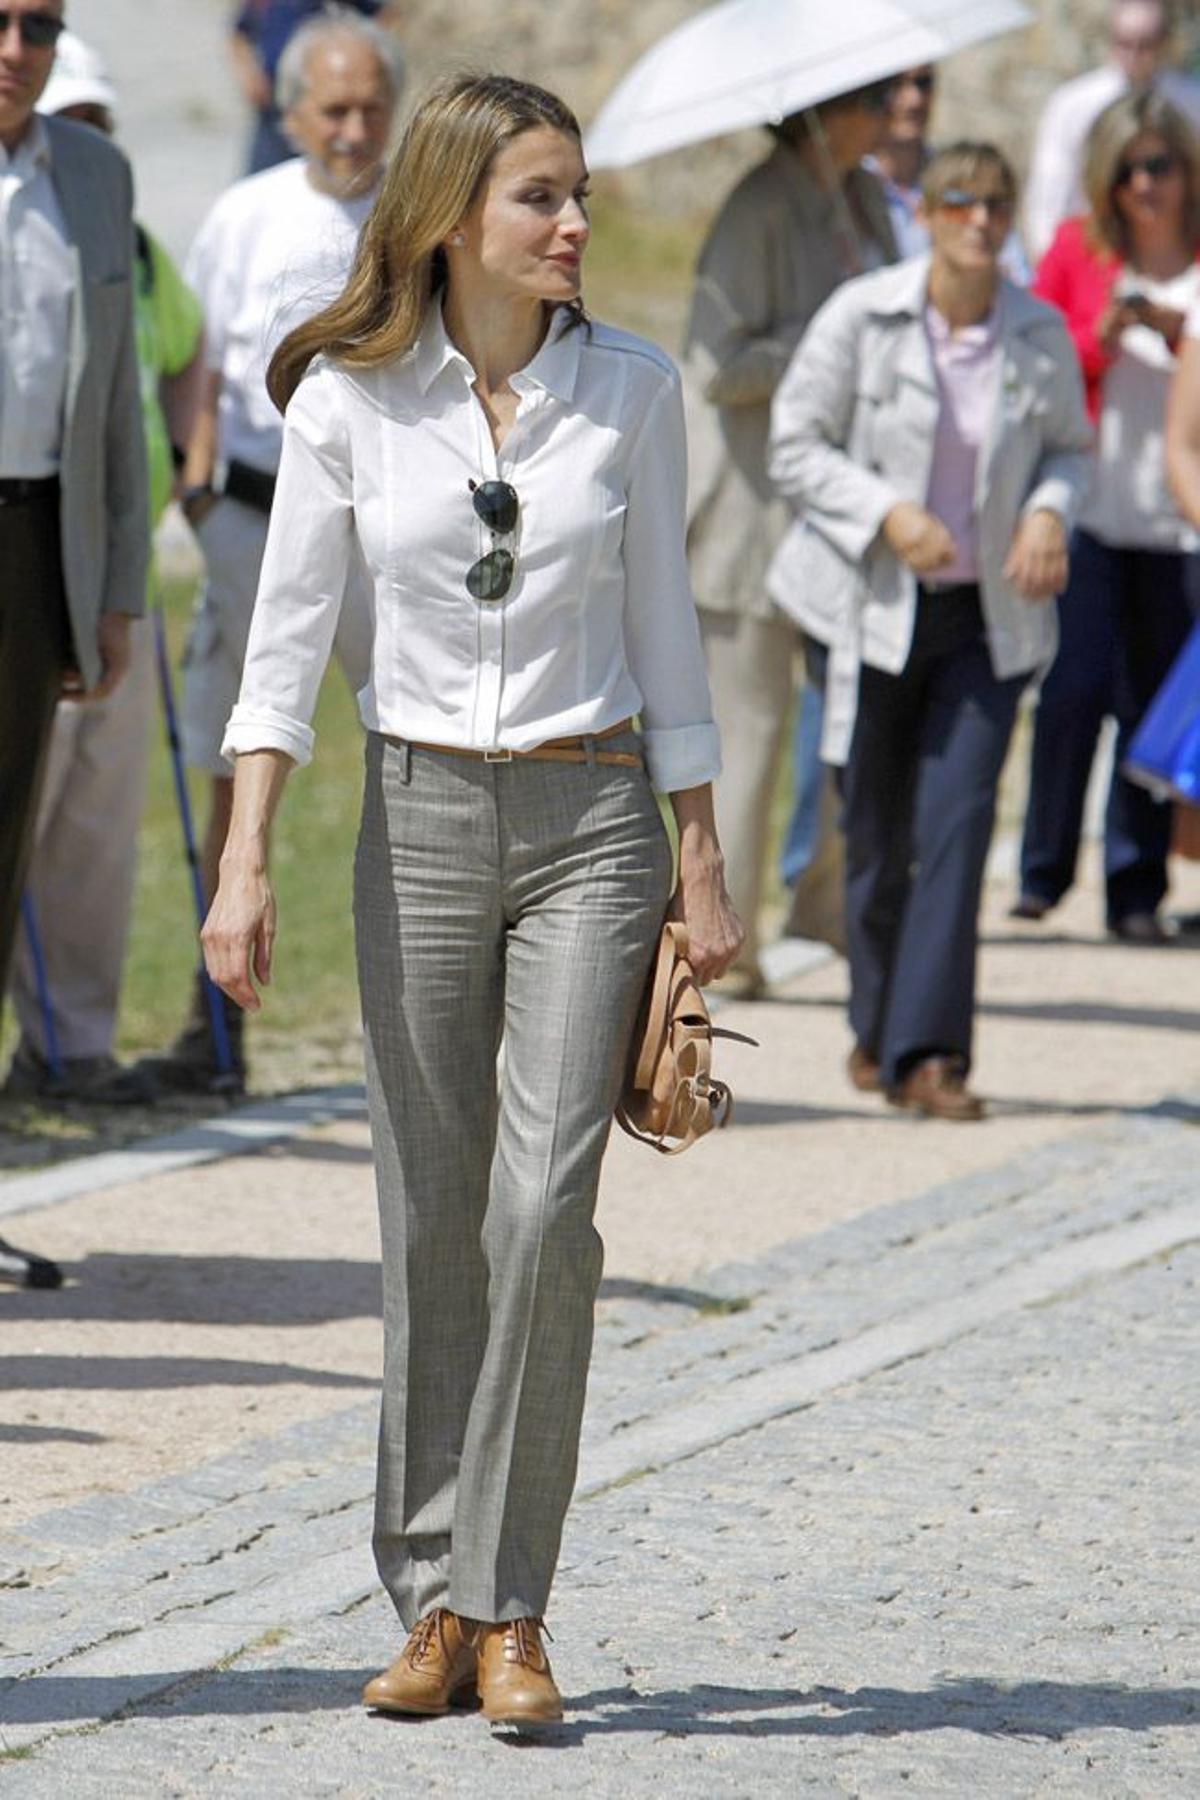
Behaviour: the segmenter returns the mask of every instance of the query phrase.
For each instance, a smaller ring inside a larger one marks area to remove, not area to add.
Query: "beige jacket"
[[[809,321],[831,292],[858,269],[829,194],[812,178],[797,150],[782,142],[733,189],[718,215],[700,257],[682,363],[689,452],[688,543],[691,575],[697,603],[707,610],[771,615],[765,580],[768,563],[791,518],[768,481],[766,464],[771,398]],[[868,225],[873,242],[865,246],[874,260],[894,261],[895,244],[882,191],[872,174],[856,169],[846,183],[855,213]]]
[[[940,399],[924,321],[929,257],[919,257],[844,285],[818,314],[777,391],[772,414],[771,477],[799,515],[777,552],[768,579],[773,600],[812,635],[832,648],[823,752],[829,762],[845,762],[853,726],[860,663],[898,674],[907,662],[916,615],[917,581],[879,534],[893,504],[926,499]],[[1048,668],[1057,647],[1057,607],[1025,599],[1002,572],[1020,514],[1042,508],[1059,513],[1069,529],[1089,484],[1091,441],[1077,359],[1059,313],[1004,279],[999,289],[1000,377],[990,432],[979,458],[975,493],[981,597],[993,670],[999,680]]]

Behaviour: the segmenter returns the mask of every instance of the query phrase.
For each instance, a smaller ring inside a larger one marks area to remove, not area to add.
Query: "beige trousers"
[[[723,770],[716,788],[716,819],[731,899],[747,931],[736,967],[753,976],[759,974],[760,917],[772,803],[787,740],[798,638],[795,627],[779,615],[761,617],[700,610],[715,719],[721,734]]]
[[[155,710],[153,622],[140,618],[131,624],[131,667],[112,695],[97,702],[60,701],[56,709],[39,809],[33,857],[27,879],[45,959],[59,1054],[67,1060],[111,1053],[132,905],[138,832],[144,803],[149,742]],[[28,944],[22,931],[13,961],[10,992],[23,1037],[44,1057],[48,1049]]]

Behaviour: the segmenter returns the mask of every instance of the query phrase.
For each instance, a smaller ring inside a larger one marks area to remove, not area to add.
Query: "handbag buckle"
[[[483,750],[483,762],[488,763],[510,763],[514,757],[514,752],[508,748],[492,748]]]

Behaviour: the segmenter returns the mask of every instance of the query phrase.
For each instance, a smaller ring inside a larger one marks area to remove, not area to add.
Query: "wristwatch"
[[[218,493],[211,481],[185,486],[181,491],[178,498],[179,505],[186,518],[190,519],[193,507],[198,502],[215,499]]]

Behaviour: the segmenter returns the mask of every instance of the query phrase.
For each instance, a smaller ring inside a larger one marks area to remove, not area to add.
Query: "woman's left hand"
[[[1047,509],[1037,509],[1021,518],[1013,538],[1003,570],[1004,575],[1028,600],[1043,601],[1052,599],[1066,587],[1068,572],[1067,538],[1063,523],[1059,515]]]
[[[688,932],[689,959],[698,982],[703,986],[721,976],[734,960],[745,938],[744,927],[732,905],[725,887],[722,861],[718,855],[714,862],[682,867],[679,881],[667,916],[683,923]]]

